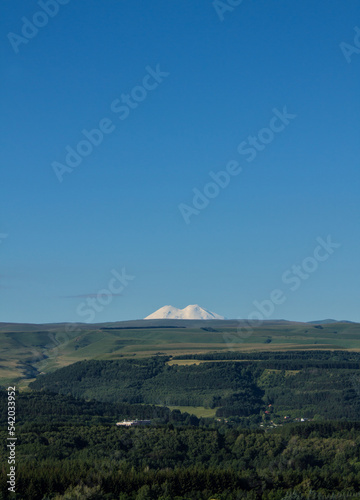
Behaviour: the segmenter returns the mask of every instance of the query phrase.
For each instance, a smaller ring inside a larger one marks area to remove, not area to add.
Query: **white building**
[[[127,420],[129,421],[124,420],[121,422],[116,423],[117,426],[124,426],[128,427],[140,425],[149,425],[151,424],[151,420],[139,420],[135,419],[137,420]]]

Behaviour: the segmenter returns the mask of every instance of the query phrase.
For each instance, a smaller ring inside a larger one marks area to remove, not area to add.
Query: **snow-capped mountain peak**
[[[207,320],[214,319],[221,320],[225,319],[224,317],[212,312],[205,309],[196,304],[194,305],[189,305],[183,309],[179,309],[170,305],[164,306],[154,312],[145,318],[143,319],[194,319]]]

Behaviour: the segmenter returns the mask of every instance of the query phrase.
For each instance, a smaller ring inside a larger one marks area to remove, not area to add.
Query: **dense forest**
[[[233,351],[227,350],[221,352],[190,354],[186,354],[172,357],[173,360],[183,360],[187,359],[202,360],[237,360],[260,361],[266,361],[272,363],[273,368],[278,361],[283,363],[290,362],[294,367],[296,363],[303,366],[305,365],[319,366],[324,364],[329,367],[336,366],[340,363],[344,368],[349,367],[349,364],[356,368],[360,368],[360,352],[337,350],[333,351],[323,350],[303,350],[299,351],[295,350],[278,352],[274,351],[252,352]]]
[[[263,405],[262,398],[263,392],[255,385],[253,374],[247,367],[243,367],[238,363],[207,363],[190,366],[170,366],[165,363],[169,359],[164,356],[137,360],[132,359],[115,361],[82,361],[40,377],[29,386],[36,390],[44,390],[66,394],[87,399],[96,399],[100,401],[121,401],[134,404],[139,403],[169,405],[214,407],[229,404],[235,393],[237,400],[243,400],[242,405],[235,414],[245,416],[259,412]]]
[[[217,417],[239,417],[244,424],[258,425],[261,418],[270,419],[278,424],[287,416],[291,419],[302,418],[358,420],[360,413],[360,357],[359,353],[339,352],[305,351],[284,353],[259,353],[249,354],[225,353],[198,355],[204,363],[183,366],[168,364],[169,358],[164,356],[141,359],[123,359],[115,361],[82,361],[40,377],[29,386],[35,390],[43,390],[96,401],[173,406],[195,406],[215,408]],[[227,359],[231,355],[236,359]]]
[[[96,406],[79,401],[79,410],[85,412],[84,420],[79,414],[67,423],[65,415],[71,415],[77,404],[76,400],[57,395],[51,395],[51,405],[31,409],[30,401],[34,402],[37,397],[45,403],[43,394],[33,394],[23,408],[30,412],[17,427],[17,495],[7,494],[6,467],[3,466],[0,478],[0,499],[12,498],[32,500],[63,499],[180,500],[291,499],[316,498],[330,498],[330,494],[339,493],[335,498],[355,498],[360,488],[360,422],[308,422],[271,429],[267,431],[256,429],[248,430],[215,422],[204,425],[185,425],[181,422],[154,425],[149,427],[119,428],[112,424],[97,420],[92,414]],[[6,463],[6,447],[4,443],[1,449],[2,463]],[[6,442],[6,432],[1,430],[1,444]],[[63,417],[56,418],[58,408],[63,408]]]
[[[113,424],[121,419],[153,419],[154,424],[179,423],[187,425],[199,425],[199,419],[193,415],[164,407],[152,405],[134,405],[120,402],[112,403],[94,401],[88,401],[58,394],[32,391],[34,392],[17,393],[16,400],[16,417],[17,425],[21,424],[26,429],[37,425],[41,428],[65,423],[69,424],[76,423],[80,420],[82,425]],[[0,416],[1,422],[6,422],[7,403],[6,405],[7,393],[4,389],[0,393]]]
[[[7,491],[7,430],[5,425],[0,426],[2,467],[0,477],[0,499],[54,500],[87,499],[144,500],[298,500],[347,499],[358,498],[360,490],[360,374],[358,353],[305,351],[298,353],[291,352],[242,354],[232,353],[207,354],[208,359],[198,359],[202,363],[185,366],[169,363],[170,358],[165,356],[142,359],[123,359],[116,361],[83,361],[39,377],[31,385],[30,392],[16,393],[16,458],[16,495]],[[217,418],[202,418],[165,407],[169,404],[210,406],[216,411]],[[116,427],[116,422],[125,418],[151,419],[151,426],[126,428]],[[6,423],[6,392],[4,387],[0,394],[1,422]]]

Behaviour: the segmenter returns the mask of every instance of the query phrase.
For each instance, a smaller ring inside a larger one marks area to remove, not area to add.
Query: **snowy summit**
[[[143,319],[187,319],[210,320],[215,319],[220,320],[224,320],[224,317],[212,312],[205,309],[196,304],[194,305],[189,305],[183,309],[179,309],[170,305],[164,306],[154,312],[145,318]]]

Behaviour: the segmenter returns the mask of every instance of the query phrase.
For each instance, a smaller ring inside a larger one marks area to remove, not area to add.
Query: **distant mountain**
[[[312,321],[306,322],[309,324],[326,324],[337,323],[338,321],[334,319],[322,319],[324,320]]]
[[[341,320],[327,319],[323,319],[325,320],[313,321],[308,322],[308,324],[323,324],[340,323],[354,323],[354,322],[346,320]]]
[[[224,320],[224,317],[212,312],[205,309],[196,304],[194,305],[189,305],[183,309],[179,309],[170,305],[164,306],[159,309],[145,318],[145,320],[158,319],[167,319],[206,320]]]

